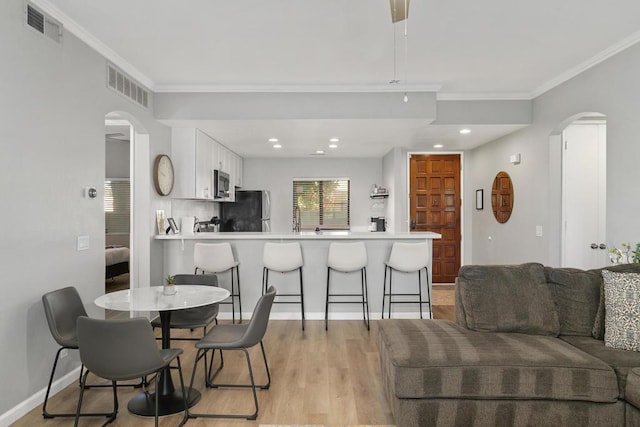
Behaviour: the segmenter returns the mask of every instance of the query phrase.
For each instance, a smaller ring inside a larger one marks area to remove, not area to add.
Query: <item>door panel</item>
[[[606,212],[606,123],[582,123],[578,121],[566,128],[563,134],[563,223],[564,233],[562,261],[563,266],[586,269],[603,267],[608,264],[607,249],[600,249],[600,244],[607,243],[605,234]],[[597,247],[592,249],[594,242]]]
[[[461,235],[460,159],[460,155],[412,155],[410,159],[410,203],[411,231],[431,231],[441,234],[443,238],[433,240],[433,256],[432,275],[434,283],[453,283],[460,267]]]

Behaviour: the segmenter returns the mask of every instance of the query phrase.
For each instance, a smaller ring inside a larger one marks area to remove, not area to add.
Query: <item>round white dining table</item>
[[[229,297],[229,291],[220,287],[201,285],[174,285],[175,294],[165,294],[163,286],[153,286],[146,288],[136,288],[109,293],[99,297],[93,302],[99,307],[111,310],[135,312],[158,311],[160,316],[162,329],[162,348],[170,348],[170,324],[172,311],[209,305],[220,302]],[[174,387],[169,368],[166,368],[160,372],[155,393],[159,392],[158,401],[158,409],[159,415],[168,415],[184,411],[182,392]],[[129,412],[143,416],[155,416],[155,397],[154,392],[147,391],[134,396],[128,403]],[[186,403],[190,407],[194,405],[200,400],[200,392],[196,390],[185,387],[185,391],[190,400]]]

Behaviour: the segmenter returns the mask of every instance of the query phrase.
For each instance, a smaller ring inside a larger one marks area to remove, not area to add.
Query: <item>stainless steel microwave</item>
[[[213,181],[214,195],[214,199],[224,199],[229,198],[230,192],[229,194],[230,181],[229,174],[219,170],[215,169],[213,172]]]

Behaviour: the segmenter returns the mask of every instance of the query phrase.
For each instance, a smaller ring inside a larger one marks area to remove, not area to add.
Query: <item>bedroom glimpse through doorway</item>
[[[130,289],[131,207],[131,144],[132,126],[128,121],[120,119],[111,119],[107,117],[105,121],[105,168],[104,195],[105,235],[105,293],[126,289]]]

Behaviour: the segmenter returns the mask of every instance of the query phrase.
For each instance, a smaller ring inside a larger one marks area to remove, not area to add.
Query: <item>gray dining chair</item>
[[[176,329],[188,329],[193,330],[197,328],[203,328],[203,336],[207,333],[207,327],[214,321],[217,323],[217,318],[220,306],[216,303],[205,306],[178,310],[173,310],[171,314],[170,327]],[[204,274],[178,274],[174,276],[174,285],[195,285],[218,286],[218,281],[216,276],[212,274],[202,275]],[[198,340],[202,337],[172,337],[172,340]],[[160,317],[155,317],[151,323],[153,327],[161,327]]]
[[[197,341],[206,335],[208,326],[213,322],[218,323],[217,318],[219,311],[219,304],[217,303],[205,306],[171,311],[170,328],[177,329],[189,329],[192,331],[197,328],[203,328],[202,336],[198,337],[176,337],[172,336],[171,340],[184,340]],[[218,280],[216,275],[212,274],[175,274],[174,279],[174,285],[195,285],[218,286]],[[151,324],[154,328],[161,327],[161,322],[159,316],[152,320]],[[204,365],[205,375],[208,373],[208,366],[206,356]]]
[[[191,377],[189,391],[193,386],[196,369],[198,362],[208,351],[212,351],[212,360],[216,350],[240,350],[244,352],[247,363],[251,384],[217,384],[213,382],[218,372],[222,369],[222,364],[214,374],[209,369],[209,376],[205,377],[206,386],[214,388],[226,387],[233,388],[252,388],[255,411],[251,414],[233,414],[193,413],[187,409],[188,418],[245,418],[249,420],[256,420],[259,409],[256,388],[266,389],[270,387],[271,379],[263,341],[268,324],[270,313],[277,290],[271,285],[268,290],[258,301],[254,309],[250,322],[246,324],[229,324],[217,325],[210,330],[205,337],[196,343],[197,352]],[[256,385],[248,349],[258,344],[260,344],[267,377],[267,383],[260,385]]]
[[[42,301],[46,320],[52,336],[56,342],[60,347],[56,353],[47,388],[43,405],[43,417],[47,419],[58,417],[75,417],[77,413],[52,413],[47,410],[47,405],[52,384],[61,352],[65,349],[78,350],[78,342],[76,330],[76,324],[78,317],[87,316],[85,308],[76,288],[74,287],[66,287],[46,293],[42,297]],[[83,413],[82,416],[104,416],[109,415],[108,413]],[[126,386],[141,387],[144,383],[142,382],[135,384],[119,384],[119,386]],[[80,385],[84,370],[84,364],[81,367],[78,384]],[[100,385],[87,385],[86,388],[112,386],[110,385],[98,384]]]
[[[81,390],[76,412],[75,425],[77,427],[82,404],[87,376],[90,372],[97,376],[111,381],[113,393],[113,411],[105,424],[115,421],[118,410],[118,403],[116,382],[146,376],[155,373],[155,383],[157,390],[159,373],[163,368],[171,368],[171,362],[176,360],[181,384],[184,407],[187,408],[182,370],[179,357],[183,352],[181,348],[158,349],[153,331],[149,322],[146,318],[138,318],[123,320],[109,320],[93,319],[82,316],[77,319],[77,329],[80,357],[87,370],[82,377]],[[159,393],[156,389],[155,396],[155,426],[158,427],[158,397]],[[185,424],[187,414],[186,409],[180,425]]]

